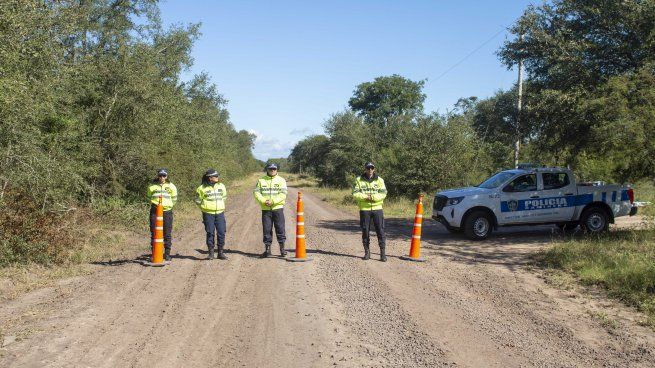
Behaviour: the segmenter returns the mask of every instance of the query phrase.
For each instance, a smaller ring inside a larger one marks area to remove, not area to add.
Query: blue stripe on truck
[[[512,200],[508,201],[501,201],[501,212],[525,211],[546,209],[553,208],[560,208],[584,205],[593,202],[593,194],[583,194],[574,196],[541,198],[537,199]]]

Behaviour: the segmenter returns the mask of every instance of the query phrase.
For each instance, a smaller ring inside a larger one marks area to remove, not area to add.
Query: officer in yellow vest
[[[365,163],[365,172],[360,176],[356,178],[353,188],[352,194],[358,205],[360,218],[360,225],[362,232],[362,237],[365,254],[363,258],[365,260],[370,259],[370,237],[369,235],[371,222],[373,222],[380,249],[380,261],[386,262],[384,223],[384,218],[382,206],[387,194],[387,192],[384,180],[375,173],[375,165],[371,162]]]
[[[224,213],[225,209],[225,201],[227,197],[227,192],[224,184],[220,180],[220,175],[215,169],[208,169],[203,177],[202,183],[196,190],[197,196],[195,202],[201,210],[206,233],[206,243],[208,250],[208,254],[207,259],[211,261],[214,257],[215,236],[217,238],[218,246],[217,258],[223,260],[228,260],[224,253],[226,226],[226,222]]]
[[[286,181],[282,177],[278,176],[278,165],[271,163],[265,166],[267,174],[258,179],[257,183],[253,192],[255,198],[262,210],[263,241],[265,246],[265,251],[262,255],[262,258],[271,257],[272,232],[274,226],[281,256],[285,257],[287,253],[284,246],[286,240],[285,231],[285,220],[283,211],[287,193],[287,188]]]
[[[166,261],[171,261],[171,256],[173,217],[173,207],[178,199],[177,187],[168,180],[168,170],[162,168],[157,170],[157,176],[147,188],[147,198],[151,204],[150,213],[151,244],[154,237],[156,217],[156,208],[161,198],[164,213],[164,248],[164,257]]]

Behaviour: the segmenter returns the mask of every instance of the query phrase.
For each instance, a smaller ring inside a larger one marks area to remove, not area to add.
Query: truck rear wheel
[[[474,211],[467,216],[465,220],[464,227],[464,232],[467,237],[472,240],[483,240],[487,238],[490,234],[492,230],[493,223],[491,218],[486,212],[482,211]]]
[[[609,221],[607,213],[603,209],[596,207],[591,208],[587,209],[582,213],[580,221],[581,226],[586,233],[591,234],[596,234],[604,232],[608,230],[609,225]]]

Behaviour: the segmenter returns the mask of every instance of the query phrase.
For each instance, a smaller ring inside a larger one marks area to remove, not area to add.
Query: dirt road
[[[93,275],[68,280],[0,305],[0,323],[6,336],[0,351],[0,367],[370,367],[428,367],[451,366],[478,367],[580,366],[655,367],[655,333],[635,322],[637,314],[600,298],[549,287],[529,265],[529,255],[550,242],[551,227],[503,232],[487,242],[474,244],[448,233],[428,220],[424,229],[423,254],[429,261],[420,264],[401,261],[398,257],[407,253],[412,224],[403,220],[388,220],[390,262],[379,263],[374,245],[374,260],[361,261],[361,241],[355,217],[333,208],[311,195],[305,195],[307,244],[313,263],[291,263],[278,258],[258,259],[262,249],[259,209],[249,195],[232,196],[227,210],[229,261],[205,261],[204,233],[200,221],[175,234],[173,265],[163,268],[146,268],[133,259],[101,263]],[[296,191],[291,189],[287,209],[288,250],[293,248]]]

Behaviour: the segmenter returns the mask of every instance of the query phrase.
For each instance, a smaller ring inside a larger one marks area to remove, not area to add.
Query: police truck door
[[[543,209],[546,220],[550,222],[569,221],[572,219],[575,208],[575,200],[576,188],[568,173],[564,172],[540,172],[542,189],[541,202],[539,203]]]
[[[502,224],[526,223],[535,222],[539,222],[538,215],[529,205],[526,208],[526,204],[535,199],[539,199],[539,193],[537,190],[537,175],[533,173],[519,176],[503,187],[501,193],[501,215],[499,221]]]

